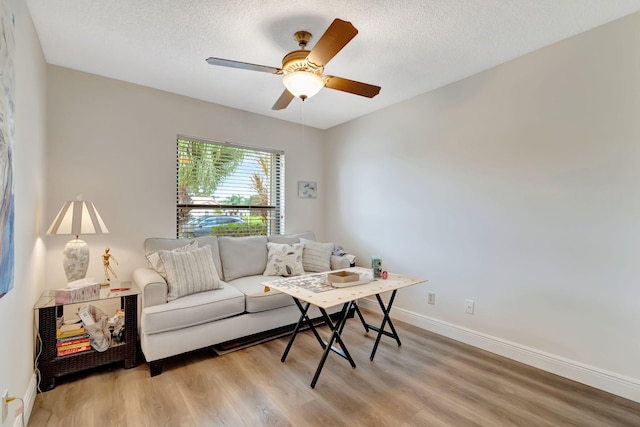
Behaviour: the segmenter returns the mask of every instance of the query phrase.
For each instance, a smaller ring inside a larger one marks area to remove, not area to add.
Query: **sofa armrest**
[[[134,271],[133,278],[134,283],[141,289],[142,295],[142,308],[163,304],[167,303],[167,284],[165,280],[158,272],[151,268],[143,267],[145,268],[138,268]]]
[[[331,270],[338,270],[348,268],[352,266],[351,262],[350,261],[350,257],[349,257],[345,255],[341,256],[335,255],[331,255],[330,260]]]

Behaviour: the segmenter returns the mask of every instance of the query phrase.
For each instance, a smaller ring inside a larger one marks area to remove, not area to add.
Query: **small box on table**
[[[345,271],[339,271],[337,272],[329,273],[327,277],[328,281],[336,283],[342,283],[358,281],[360,278],[359,274],[351,272]]]

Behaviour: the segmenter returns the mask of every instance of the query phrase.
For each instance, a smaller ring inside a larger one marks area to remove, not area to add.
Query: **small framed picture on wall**
[[[298,198],[316,198],[317,194],[317,183],[308,181],[298,181]]]

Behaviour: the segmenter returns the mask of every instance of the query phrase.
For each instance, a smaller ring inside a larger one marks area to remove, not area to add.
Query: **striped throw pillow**
[[[159,251],[159,255],[166,269],[168,290],[168,302],[184,296],[205,291],[223,288],[223,285],[216,270],[210,245],[190,251]]]
[[[158,272],[166,281],[167,278],[165,268],[161,259],[158,252],[153,252],[146,256],[152,268]],[[172,250],[174,251],[188,251],[196,249],[199,247],[198,241],[196,239],[190,243],[184,246]]]
[[[329,271],[331,268],[330,260],[334,245],[333,243],[321,243],[310,240],[304,238],[300,238],[300,241],[304,246],[302,258],[303,267],[305,272],[320,272]]]

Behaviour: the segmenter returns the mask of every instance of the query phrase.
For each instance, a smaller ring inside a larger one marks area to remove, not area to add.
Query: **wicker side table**
[[[126,283],[129,289],[125,291],[112,291],[108,288],[102,289],[99,297],[94,299],[81,302],[82,305],[97,301],[120,298],[121,306],[125,313],[124,342],[112,346],[102,353],[93,349],[78,353],[58,357],[56,347],[56,330],[57,318],[62,317],[64,304],[55,304],[54,291],[50,290],[44,291],[34,308],[38,313],[38,330],[41,340],[40,355],[36,361],[40,376],[40,390],[47,391],[55,388],[55,379],[61,376],[123,360],[125,369],[133,368],[138,365],[137,353],[137,302],[140,291],[134,284]]]

